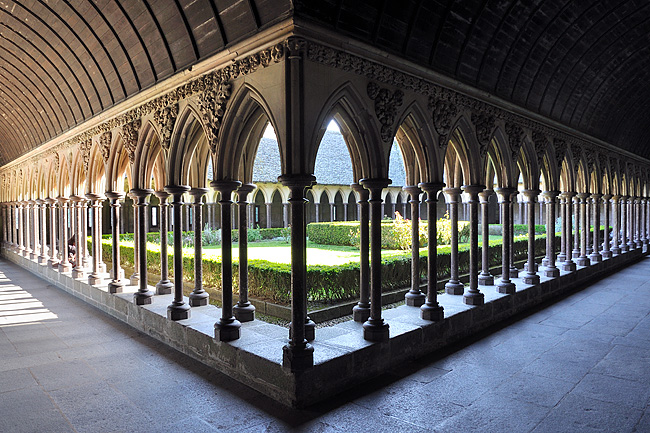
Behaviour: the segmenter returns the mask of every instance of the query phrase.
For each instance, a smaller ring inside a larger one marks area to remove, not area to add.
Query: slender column
[[[593,243],[592,246],[592,252],[589,256],[590,261],[593,263],[597,263],[601,262],[603,257],[599,251],[600,225],[600,200],[602,195],[597,193],[591,194],[592,216],[593,231],[592,238]]]
[[[36,199],[36,212],[38,215],[36,221],[40,221],[40,225],[38,222],[36,225],[36,229],[38,237],[39,250],[39,254],[37,258],[39,264],[46,264],[48,259],[46,235],[46,206],[45,201],[41,199]]]
[[[419,251],[420,247],[419,238],[419,208],[421,191],[416,185],[403,187],[403,190],[410,195],[411,213],[411,227],[412,249],[411,278],[411,287],[404,297],[408,306],[420,307],[426,302],[426,296],[420,290],[420,264]]]
[[[266,224],[267,228],[271,228],[272,226],[272,203],[266,203]]]
[[[255,316],[255,306],[250,303],[248,297],[249,288],[248,285],[248,242],[247,238],[248,224],[248,195],[256,188],[255,184],[242,184],[237,191],[237,199],[239,242],[239,299],[237,303],[233,308],[233,313],[236,319],[240,322],[246,322],[253,321]],[[286,205],[282,207],[286,210]]]
[[[282,175],[277,180],[290,189],[289,203],[291,208],[291,276],[292,316],[290,338],[288,344],[283,347],[283,367],[296,371],[306,370],[313,367],[313,347],[307,342],[305,328],[307,317],[306,299],[307,287],[307,275],[305,251],[306,246],[305,229],[305,189],[315,181],[315,177],[310,175]]]
[[[482,224],[482,270],[478,278],[478,284],[481,286],[490,286],[494,285],[494,277],[490,274],[489,265],[489,198],[494,191],[487,189],[479,193],[479,197],[481,206]]]
[[[576,193],[571,191],[562,193],[564,200],[564,213],[566,217],[563,223],[563,231],[565,234],[565,239],[566,243],[565,245],[566,255],[565,259],[560,268],[562,270],[572,272],[576,270],[576,264],[572,259],[572,255],[571,248],[573,243],[572,228],[573,224],[572,217],[572,200]]]
[[[459,281],[458,242],[458,205],[460,198],[461,188],[444,188],[443,192],[447,197],[447,202],[449,206],[449,212],[451,223],[451,246],[450,269],[450,276],[449,280],[445,285],[445,289],[446,293],[454,295],[462,295],[464,292],[464,285]]]
[[[580,253],[575,263],[579,266],[588,266],[590,262],[586,254],[586,249],[589,231],[586,212],[587,200],[589,193],[578,193],[577,198],[579,201],[579,218],[576,218],[576,223],[580,225],[580,234],[579,241],[580,239],[579,250]]]
[[[648,246],[647,225],[647,205],[648,199],[644,197],[641,197],[639,206],[640,212],[639,218],[641,238],[642,246]]]
[[[369,259],[370,237],[369,232],[369,191],[359,184],[355,183],[350,187],[358,193],[359,198],[358,203],[360,226],[359,230],[360,240],[360,300],[353,308],[353,319],[357,322],[366,322],[370,316],[370,281],[369,274],[370,270]]]
[[[331,203],[329,204],[330,208],[330,221],[334,222],[335,221],[336,221],[335,203]]]
[[[71,272],[72,268],[72,265],[69,261],[68,238],[68,207],[70,200],[68,197],[59,197],[57,198],[60,208],[60,215],[59,222],[61,226],[60,245],[60,251],[61,259],[58,265],[59,267],[59,271],[63,273]]]
[[[510,212],[509,226],[510,224],[509,236],[508,241],[510,245],[510,256],[509,260],[510,268],[510,278],[519,278],[519,271],[515,264],[514,233],[514,204],[517,202],[520,210],[520,220],[523,225],[524,219],[524,211],[523,202],[519,202],[516,197],[519,193],[519,191],[515,189],[512,193],[510,202],[509,206]]]
[[[82,208],[81,203],[83,198],[75,195],[70,197],[72,201],[70,205],[73,213],[75,246],[76,249],[72,272],[72,277],[76,279],[86,277],[85,271],[83,267],[82,250],[82,242],[83,242],[81,226],[82,226]]]
[[[540,284],[540,276],[536,273],[535,254],[535,204],[540,191],[536,189],[522,191],[528,202],[528,210],[527,214],[528,220],[528,260],[526,273],[523,278],[523,282],[526,284]]]
[[[191,315],[190,306],[184,301],[183,294],[183,262],[182,251],[183,207],[183,195],[190,190],[190,186],[165,186],[165,191],[172,196],[173,226],[173,246],[174,252],[173,256],[174,290],[174,297],[172,302],[167,308],[167,318],[175,321],[188,319]]]
[[[215,338],[220,341],[232,341],[240,338],[241,324],[235,317],[233,313],[232,274],[232,228],[231,224],[232,220],[232,192],[241,186],[241,182],[232,180],[214,180],[210,185],[220,193],[220,197],[222,228],[221,242],[222,250],[222,317],[214,324],[215,334]]]
[[[620,223],[621,221],[620,230],[620,252],[624,253],[628,252],[627,235],[627,230],[628,225],[627,216],[627,202],[628,196],[620,196],[619,200],[620,212]]]
[[[167,200],[171,194],[161,189],[160,191],[153,192],[159,200],[159,219],[160,241],[161,273],[161,279],[156,285],[156,294],[160,295],[165,294],[171,294],[174,286],[172,282],[169,280],[168,273],[168,206]]]
[[[444,310],[437,300],[437,238],[436,215],[438,195],[444,184],[440,183],[421,183],[418,185],[427,195],[427,231],[428,235],[427,284],[427,295],[426,302],[421,307],[421,319],[432,321],[441,321],[444,317]]]
[[[92,265],[91,260],[91,255],[88,250],[87,238],[88,236],[87,230],[88,224],[88,212],[89,204],[88,200],[84,198],[81,203],[82,227],[81,231],[82,233],[82,242],[79,243],[82,247],[83,255],[83,268],[87,270],[91,268]]]
[[[315,213],[315,222],[319,222],[320,216],[320,204],[316,202],[314,203]]]
[[[343,221],[348,221],[348,203],[346,202],[347,203],[343,203]]]
[[[202,248],[202,198],[209,190],[205,188],[192,188],[189,193],[194,199],[192,204],[193,210],[194,246],[194,288],[189,297],[189,303],[190,307],[194,307],[208,305],[209,301],[209,294],[203,289]]]
[[[610,249],[610,200],[613,196],[610,194],[605,194],[602,196],[603,204],[603,209],[605,221],[604,222],[604,232],[602,248],[602,252],[601,254],[603,259],[608,259],[612,257],[612,252]]]
[[[99,215],[101,212],[104,197],[93,193],[89,193],[85,196],[90,202],[91,215],[92,221],[92,231],[91,235],[92,239],[92,271],[88,278],[88,283],[91,285],[98,285],[102,283],[103,279],[99,265],[102,252],[101,251],[101,226],[99,220]]]
[[[30,260],[38,261],[41,247],[40,242],[39,213],[39,200],[32,200],[31,205],[32,213],[30,217],[31,219],[32,241],[32,252],[30,255]]]
[[[18,204],[18,229],[17,227],[18,235],[18,254],[22,256],[24,255],[25,248],[24,243],[24,201],[20,201]]]
[[[464,303],[470,305],[484,305],[484,295],[478,289],[479,260],[478,241],[479,200],[478,194],[486,188],[482,185],[467,185],[462,188],[469,196],[468,204],[469,206],[470,232],[469,282],[469,287],[463,298]]]
[[[546,199],[546,256],[547,260],[543,274],[545,276],[554,278],[560,276],[560,272],[555,263],[556,236],[555,231],[556,197],[561,193],[558,191],[546,191],[542,194]]]
[[[566,232],[565,228],[566,224],[566,201],[567,199],[561,191],[558,200],[559,200],[561,228],[560,252],[557,257],[557,261],[558,265],[562,263],[566,260],[567,252],[566,246],[567,242],[566,237]]]
[[[283,203],[283,225],[285,228],[289,227],[289,203]]]
[[[364,339],[374,342],[388,341],[389,336],[389,326],[382,317],[382,313],[381,308],[382,304],[381,293],[382,286],[381,279],[381,248],[382,190],[392,182],[388,179],[363,179],[359,182],[370,191],[370,241],[371,261],[370,265],[371,279],[371,314],[369,319],[363,324],[364,332]]]
[[[57,229],[58,225],[56,221],[56,200],[48,197],[45,200],[50,212],[50,245],[49,256],[47,262],[48,268],[54,269],[58,264],[57,254],[56,239]]]
[[[580,203],[580,199],[578,195],[573,198],[574,212],[575,217],[574,228],[574,232],[572,258],[576,259],[580,257],[580,236],[582,229],[581,222]]]
[[[28,200],[24,209],[25,215],[25,257],[32,259],[33,257],[33,211],[33,200]]]
[[[646,213],[645,217],[646,233],[646,237],[648,240],[649,245],[650,243],[650,198],[646,198]]]
[[[133,224],[134,246],[134,272],[128,281],[131,286],[139,286],[140,278],[140,268],[139,270],[140,263],[138,259],[140,252],[139,253],[140,245],[137,240],[140,236],[140,231],[144,231],[144,227],[140,227],[138,213],[138,209],[136,205],[137,197],[133,194],[133,190],[129,191],[129,195],[133,201]]]
[[[512,236],[511,229],[512,231],[511,217],[512,197],[516,189],[514,188],[498,188],[494,190],[498,193],[501,214],[502,232],[502,273],[501,278],[497,286],[498,293],[511,294],[515,293],[516,288],[510,279],[510,274],[511,264],[510,266],[511,254],[510,250],[511,246],[510,239]]]
[[[122,271],[120,261],[119,236],[120,234],[120,202],[125,196],[123,192],[108,191],[105,195],[109,200],[111,209],[112,241],[112,267],[111,276],[112,278],[108,285],[108,289],[109,293],[123,293],[124,282],[122,279]]]
[[[586,205],[584,209],[585,214],[584,219],[586,222],[584,229],[585,242],[586,246],[585,250],[585,254],[588,258],[593,252],[592,244],[590,227],[592,222],[593,214],[593,209],[591,205],[591,199],[590,201],[591,196],[589,196],[585,199],[586,201]]]
[[[634,223],[633,221],[634,226],[635,240],[636,248],[640,248],[643,246],[642,231],[642,220],[643,222],[642,213],[642,208],[641,204],[642,200],[641,197],[636,197],[634,205],[635,210],[634,217]]]
[[[146,229],[147,199],[154,191],[150,189],[131,189],[130,193],[134,200],[134,206],[136,210],[137,222],[137,236],[133,241],[138,245],[137,252],[137,256],[135,257],[136,269],[139,270],[138,289],[134,294],[134,303],[137,305],[147,305],[152,303],[154,292],[149,290],[148,281],[146,238]]]

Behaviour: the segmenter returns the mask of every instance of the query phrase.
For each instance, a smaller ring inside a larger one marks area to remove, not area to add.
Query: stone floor
[[[214,371],[207,372],[199,363],[142,334],[8,262],[0,260],[0,432],[240,432],[244,431],[439,432],[650,432],[650,257],[619,273],[533,313],[432,356],[413,363],[343,395],[304,410],[290,410]]]

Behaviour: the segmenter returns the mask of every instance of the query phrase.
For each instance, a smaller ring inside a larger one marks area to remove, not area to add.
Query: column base
[[[34,252],[30,252],[29,255],[29,259],[32,260],[36,260],[37,256]]]
[[[123,289],[124,285],[122,281],[120,280],[112,280],[108,285],[108,289],[109,293],[113,294],[118,293],[123,293]]]
[[[510,281],[505,281],[501,280],[497,285],[497,292],[503,294],[513,294],[516,292],[516,288],[515,284]]]
[[[464,292],[464,285],[458,282],[452,282],[450,281],[445,284],[445,291],[447,294],[456,295],[462,295]]]
[[[603,259],[608,259],[612,258],[613,252],[608,250],[609,251],[602,251],[601,255]]]
[[[584,256],[580,256],[582,257],[578,257],[575,261],[578,266],[589,266],[590,264],[590,259]]]
[[[488,275],[480,274],[479,274],[478,278],[478,282],[479,286],[490,286],[494,285],[494,276],[487,274]]]
[[[174,321],[190,319],[191,313],[190,306],[184,303],[177,304],[173,303],[167,307],[167,318]]]
[[[305,323],[305,339],[309,342],[315,340],[315,331],[316,327],[315,322],[314,322],[308,317],[307,316]]]
[[[525,264],[524,262],[523,270],[527,272],[529,270],[528,267],[528,262],[526,262]],[[539,269],[539,265],[536,263],[534,263],[534,270],[536,273]]]
[[[59,272],[62,273],[70,273],[72,270],[72,265],[68,263],[59,263],[58,268]]]
[[[544,266],[548,266],[550,262],[549,258],[548,257],[544,257],[542,260],[541,265]]]
[[[167,280],[162,280],[157,283],[156,286],[156,294],[159,295],[171,294],[173,289],[174,285],[170,280],[166,279]]]
[[[598,263],[602,262],[602,258],[603,258],[601,254],[597,252],[596,252],[589,255],[589,260],[590,258],[591,263]]]
[[[613,247],[611,250],[612,255],[620,255],[621,253],[621,248],[619,247]]]
[[[314,348],[309,344],[304,344],[304,346],[296,346],[288,344],[283,347],[283,362],[282,364],[283,368],[287,369],[293,372],[304,371],[313,368],[313,356]]]
[[[419,291],[417,292],[410,291],[406,293],[405,297],[406,305],[409,306],[418,307],[422,306],[425,302],[426,301],[426,297],[423,293]]]
[[[620,248],[620,253],[627,253],[628,251],[628,246],[626,245],[621,245]]]
[[[516,266],[512,266],[509,271],[509,274],[511,278],[519,278],[519,270]]]
[[[57,269],[58,267],[59,261],[55,259],[50,258],[47,262],[47,266],[51,269]]]
[[[475,293],[471,293],[469,292],[463,296],[463,302],[468,305],[483,305],[484,303],[484,294],[479,292]]]
[[[132,275],[129,280],[129,285],[134,286],[138,286],[140,281],[140,277],[139,274],[135,273],[137,274]]]
[[[91,273],[88,277],[88,284],[95,286],[100,285],[103,281],[103,279],[99,273]]]
[[[153,292],[149,290],[145,291],[147,292],[143,292],[137,291],[139,292],[134,293],[134,303],[137,305],[148,305],[152,303],[153,297]]]
[[[72,269],[72,278],[77,279],[81,279],[86,277],[86,274],[84,270],[79,268],[76,268],[76,267]]]
[[[204,306],[208,305],[209,301],[209,294],[205,291],[201,293],[191,293],[189,296],[189,303],[190,307],[195,307]]]
[[[555,267],[548,267],[542,271],[545,277],[556,278],[560,276],[560,271],[557,267],[553,266]]]
[[[353,320],[356,322],[360,322],[362,323],[367,321],[370,316],[370,304],[363,304],[360,302],[353,307]]]
[[[562,253],[561,253],[557,256],[556,261],[557,263],[561,263],[565,261],[566,261],[566,254]]]
[[[635,242],[636,246],[636,248],[642,248],[643,244],[644,243],[640,240],[636,240]]]
[[[575,259],[580,257],[580,251],[578,250],[573,250],[572,253],[572,259]]]
[[[522,279],[522,280],[524,284],[535,285],[540,284],[540,276],[536,274],[526,274]]]
[[[237,303],[233,308],[233,312],[236,319],[241,323],[253,321],[255,314],[255,307],[249,302],[244,303]]]
[[[576,263],[572,261],[566,261],[561,264],[560,269],[564,271],[572,272],[576,271],[577,267],[576,268]]]
[[[233,317],[229,319],[225,319],[221,318],[214,326],[215,332],[215,338],[219,341],[232,341],[236,340],[240,338],[241,327],[241,323]]]
[[[384,342],[389,340],[389,325],[382,319],[376,320],[370,319],[363,324],[363,336],[366,341],[375,342]]]
[[[586,255],[589,256],[593,253],[593,248],[588,247],[587,249],[586,247]]]
[[[426,303],[420,307],[421,311],[420,314],[422,319],[435,322],[442,321],[444,318],[444,308],[438,304],[430,304]]]
[[[48,257],[44,256],[39,256],[38,259],[38,263],[44,265],[46,265],[48,262]]]

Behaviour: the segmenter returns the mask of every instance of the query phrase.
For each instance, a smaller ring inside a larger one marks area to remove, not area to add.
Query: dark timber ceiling
[[[650,131],[650,0],[383,0],[296,0],[296,14],[416,62],[541,114],[645,157],[650,157],[649,135]]]
[[[288,0],[0,0],[0,164],[10,161],[48,140],[121,101],[221,50],[226,46],[290,15],[292,7]]]
[[[650,0],[635,0],[293,0],[0,0],[0,165],[7,162],[119,102],[240,40],[295,13],[301,17],[391,52],[643,156],[649,158],[650,107]]]

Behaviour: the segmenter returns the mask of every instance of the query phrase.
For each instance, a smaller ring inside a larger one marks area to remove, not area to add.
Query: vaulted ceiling
[[[650,5],[647,0],[480,0],[94,0],[0,0],[0,164],[6,163],[144,89],[295,13],[298,17],[381,48],[647,158],[650,154],[647,137],[650,132]]]

